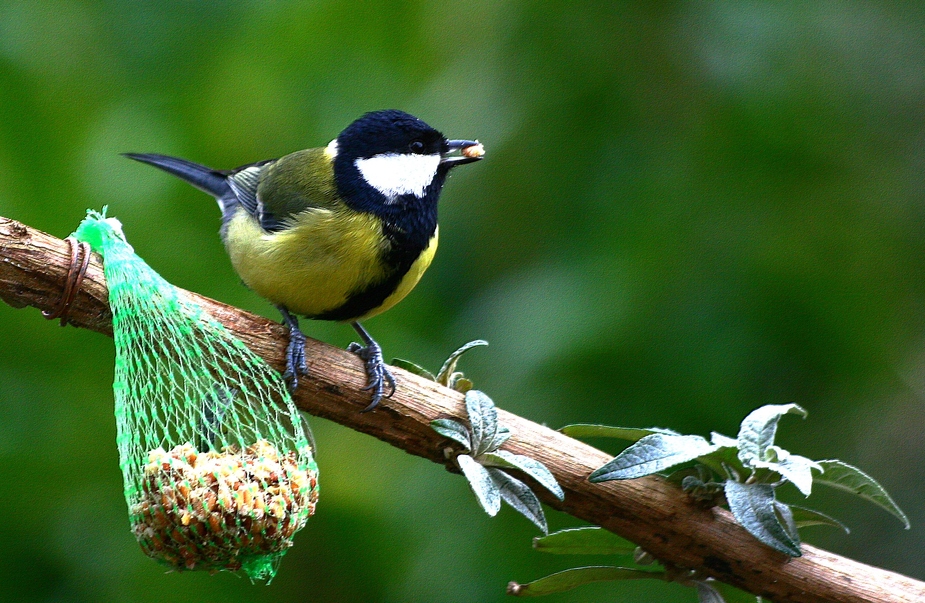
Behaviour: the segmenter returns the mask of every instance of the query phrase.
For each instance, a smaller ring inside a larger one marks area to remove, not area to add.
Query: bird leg
[[[300,331],[298,319],[291,314],[285,306],[277,306],[283,317],[284,323],[289,327],[289,340],[286,357],[286,368],[282,376],[287,381],[290,391],[295,391],[298,386],[298,375],[308,375],[308,370],[305,353],[306,336]]]
[[[395,379],[384,362],[380,346],[358,322],[351,322],[352,326],[364,341],[365,347],[355,342],[349,345],[347,350],[358,355],[365,363],[368,380],[368,385],[362,389],[373,391],[371,403],[361,412],[368,412],[375,408],[383,397],[388,398],[395,393]],[[390,392],[383,396],[386,384]]]

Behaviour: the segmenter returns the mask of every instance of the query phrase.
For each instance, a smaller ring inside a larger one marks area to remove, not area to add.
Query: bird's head
[[[327,148],[327,153],[333,159],[335,177],[339,191],[346,202],[360,210],[376,212],[386,206],[426,201],[435,204],[450,168],[482,159],[481,151],[457,155],[452,153],[471,148],[481,148],[477,141],[448,139],[441,133],[416,117],[399,110],[383,110],[365,114],[347,127]]]

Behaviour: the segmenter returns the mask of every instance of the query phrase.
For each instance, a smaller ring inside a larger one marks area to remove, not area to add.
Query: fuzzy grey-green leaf
[[[533,542],[533,547],[539,551],[554,554],[586,554],[631,555],[636,548],[635,544],[603,528],[596,526],[563,529],[543,537],[536,537]]]
[[[436,377],[436,380],[443,385],[448,385],[449,378],[455,371],[456,366],[461,356],[468,351],[479,346],[487,346],[488,342],[481,340],[474,340],[465,344],[452,353],[441,368]]]
[[[803,494],[803,496],[809,496],[812,491],[813,483],[813,468],[822,473],[822,468],[816,461],[797,454],[791,454],[778,462],[778,472],[792,482]]]
[[[711,432],[711,436],[710,441],[715,445],[721,447],[734,448],[738,448],[738,440],[729,437],[724,435],[717,432]]]
[[[471,428],[470,432],[472,445],[473,455],[477,457],[482,454],[488,449],[495,437],[498,429],[497,411],[491,399],[485,394],[478,390],[470,390],[465,395],[465,403]]]
[[[390,364],[397,367],[432,381],[436,381],[436,377],[426,369],[410,361],[398,358],[393,358]]]
[[[469,432],[468,428],[464,425],[452,419],[437,419],[430,423],[431,427],[437,432],[442,435],[453,440],[462,445],[467,452],[471,451],[471,446]]]
[[[881,507],[902,521],[906,529],[910,529],[911,525],[906,515],[896,504],[882,486],[871,477],[859,469],[836,459],[818,461],[824,472],[819,476],[814,477],[815,482],[846,491],[865,499]]]
[[[495,516],[501,508],[501,495],[499,490],[487,469],[468,455],[458,455],[455,460],[468,481],[482,508],[491,516]]]
[[[748,466],[752,460],[765,460],[765,452],[774,442],[778,423],[781,417],[787,414],[798,414],[805,418],[807,412],[797,405],[792,403],[783,405],[768,405],[760,407],[749,414],[741,423],[737,439],[739,451],[738,455],[743,464]]]
[[[492,452],[496,451],[510,438],[511,434],[510,430],[502,425],[500,423],[496,434],[491,443],[488,447],[487,452]]]
[[[751,465],[756,468],[766,468],[776,472],[795,485],[802,494],[808,497],[811,493],[813,478],[812,469],[822,470],[818,463],[802,456],[790,454],[780,449],[779,454],[780,460],[776,462],[752,461]],[[769,450],[776,448],[772,446]]]
[[[798,527],[795,522],[792,511],[788,505],[779,501],[775,500],[774,505],[780,523],[785,529],[793,542],[799,547],[801,542],[798,531]]]
[[[589,481],[594,483],[613,480],[633,479],[661,471],[678,464],[690,461],[714,451],[716,447],[700,436],[692,435],[679,435],[656,433],[644,437],[626,449],[611,461],[595,471],[589,477]]]
[[[545,465],[538,461],[527,456],[514,454],[503,450],[499,450],[492,454],[499,457],[514,467],[522,471],[530,476],[560,500],[564,500],[564,492],[557,482],[555,478]]]
[[[491,468],[486,469],[499,490],[502,499],[542,530],[544,534],[548,533],[547,524],[541,503],[536,496],[525,483],[507,474],[499,468]]]
[[[744,484],[728,479],[724,488],[729,507],[738,522],[750,533],[760,541],[774,549],[793,557],[802,556],[798,543],[794,542],[783,525],[779,521],[775,507],[775,496],[773,487],[765,484]]]

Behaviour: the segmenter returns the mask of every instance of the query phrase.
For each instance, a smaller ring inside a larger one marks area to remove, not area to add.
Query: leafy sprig
[[[518,470],[526,474],[562,501],[564,493],[552,474],[543,464],[527,456],[514,454],[500,448],[511,436],[510,430],[499,423],[495,404],[486,394],[473,388],[473,382],[456,368],[462,356],[473,348],[489,345],[484,340],[474,340],[460,347],[450,355],[436,375],[408,360],[394,359],[392,364],[465,394],[465,401],[468,424],[450,418],[433,420],[430,425],[437,432],[461,446],[461,451],[448,446],[444,452],[457,466],[468,481],[481,507],[491,516],[496,516],[503,500],[545,532],[549,531],[540,501],[527,484],[510,474],[510,470]]]
[[[462,373],[456,370],[457,365],[462,355],[474,348],[484,346],[488,346],[488,342],[481,340],[474,340],[465,344],[452,353],[442,366],[436,375],[413,362],[398,358],[391,360],[393,365],[460,392],[465,393],[473,388],[473,382]]]
[[[548,529],[541,503],[529,486],[509,473],[513,469],[522,471],[562,501],[564,493],[552,474],[543,464],[527,456],[515,454],[499,449],[510,437],[510,430],[498,422],[497,411],[491,399],[480,390],[470,390],[464,395],[469,426],[453,419],[439,419],[431,422],[432,429],[462,446],[462,452],[449,448],[445,449],[448,458],[452,458],[468,481],[480,505],[491,516],[497,515],[503,500],[535,524],[546,534]]]
[[[678,471],[668,477],[679,484],[695,499],[712,504],[726,504],[739,523],[763,543],[790,556],[801,556],[798,528],[808,525],[829,525],[848,530],[842,523],[819,512],[790,505],[777,499],[777,488],[790,481],[804,497],[809,497],[813,484],[823,484],[854,494],[879,506],[895,516],[909,529],[908,518],[880,485],[860,469],[838,460],[815,461],[792,453],[774,444],[779,420],[789,414],[805,417],[807,412],[796,404],[762,406],[743,419],[736,439],[713,432],[709,440],[697,435],[683,435],[666,429],[633,429],[591,425],[572,425],[561,430],[568,435],[587,437],[614,437],[635,442],[614,459],[592,473],[588,479],[593,482],[630,479],[664,471],[688,462],[697,461],[698,467]]]

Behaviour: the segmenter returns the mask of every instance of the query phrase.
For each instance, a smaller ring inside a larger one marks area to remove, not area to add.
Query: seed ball
[[[147,453],[148,462],[143,468],[144,481],[130,510],[134,534],[145,553],[177,570],[236,570],[241,568],[241,558],[282,553],[292,545],[292,537],[314,512],[318,496],[316,471],[301,467],[295,451],[281,453],[266,439],[245,447],[227,446],[221,451],[201,452],[187,442],[167,451],[160,447]]]

